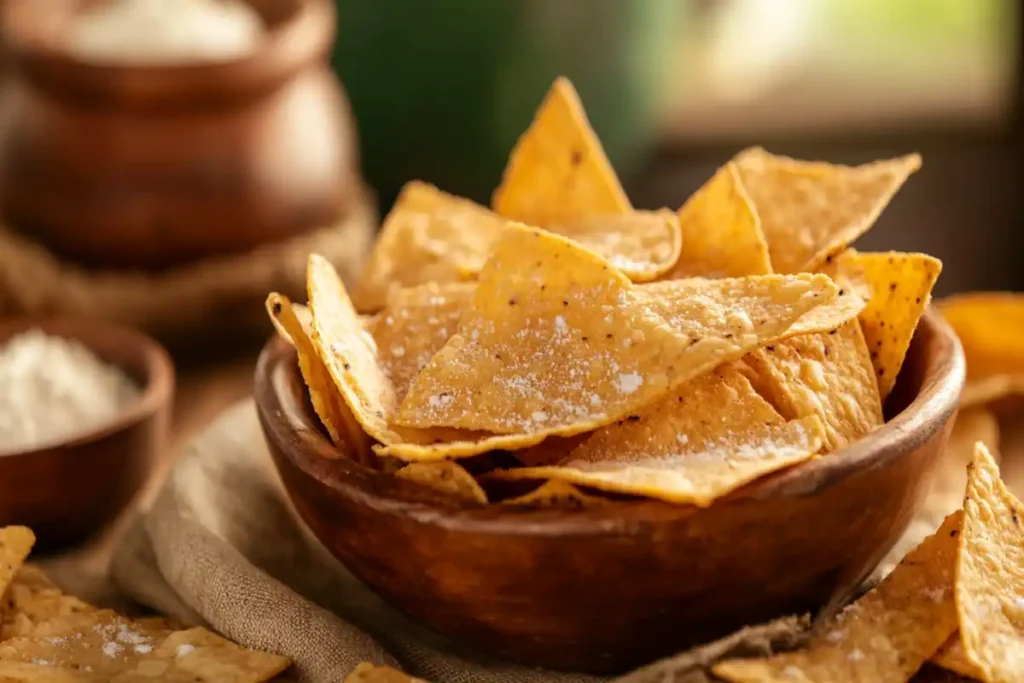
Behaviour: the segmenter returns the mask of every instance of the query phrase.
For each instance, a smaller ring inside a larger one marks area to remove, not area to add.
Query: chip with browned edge
[[[487,495],[470,473],[456,462],[449,460],[443,460],[432,462],[411,462],[395,472],[397,477],[431,489],[454,501],[467,503],[484,504],[488,502]]]
[[[565,223],[590,215],[620,213],[630,211],[631,205],[595,133],[591,128],[577,93],[568,79],[560,77],[556,80],[539,108],[531,125],[519,140],[512,152],[501,182],[492,199],[492,207],[500,215],[537,226]]]
[[[480,277],[471,308],[464,313],[458,332],[417,377],[401,407],[397,423],[418,428],[441,426],[509,434],[566,436],[596,429],[633,413],[685,381],[785,334],[793,321],[811,309],[834,301],[838,288],[823,275],[770,276],[717,280],[692,279],[658,283],[650,287],[676,287],[675,297],[655,301],[600,257],[557,235],[520,226],[507,228]]]
[[[0,529],[0,617],[3,617],[6,604],[2,599],[13,580],[26,559],[35,543],[35,535],[30,529],[20,526],[9,526]]]
[[[767,243],[761,229],[760,219],[742,185],[735,164],[731,162],[723,167],[692,196],[688,199],[678,213],[683,236],[683,248],[676,266],[664,277],[668,279],[691,277],[737,277],[772,273]]]
[[[978,667],[985,683],[1012,683],[1024,680],[1024,505],[1009,490],[1000,478],[997,464],[983,443],[978,442],[969,470],[964,507],[964,519],[956,572],[956,606],[959,618],[960,639],[966,659]]]
[[[786,419],[795,419],[812,415],[818,416],[825,425],[827,446],[824,452],[836,451],[854,442],[883,423],[881,403],[874,371],[859,322],[851,320],[831,332],[799,336],[755,350],[744,359],[759,376],[755,383]]]
[[[729,660],[712,667],[715,675],[733,683],[808,683],[837,682],[906,683],[956,628],[956,609],[953,596],[954,571],[962,514],[957,512],[946,520],[937,532],[910,553],[885,580],[821,627],[806,648],[761,659]]]
[[[648,409],[597,431],[554,466],[521,468],[497,471],[491,476],[504,479],[556,479],[614,492],[640,495],[672,502],[704,506],[759,477],[811,458],[824,444],[823,428],[817,417],[787,422],[752,388],[746,377],[727,363],[683,385]]]
[[[914,154],[853,167],[798,160],[772,154],[761,148],[750,148],[740,153],[735,159],[744,188],[753,202],[768,244],[772,266],[777,273],[814,272],[830,256],[840,252],[870,228],[904,182],[922,164],[919,155]]]

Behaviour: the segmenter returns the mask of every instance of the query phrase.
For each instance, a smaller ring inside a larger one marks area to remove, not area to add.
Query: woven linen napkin
[[[224,413],[179,458],[150,509],[131,522],[112,565],[112,576],[122,590],[139,602],[190,624],[207,625],[246,646],[287,655],[295,662],[290,681],[339,683],[362,661],[391,666],[434,683],[586,683],[609,680],[587,675],[549,672],[494,660],[468,651],[398,614],[356,579],[313,538],[295,514],[278,479],[264,444],[252,400],[247,400]],[[723,657],[761,655],[791,645],[805,629],[806,620],[794,618],[746,629],[715,643],[672,657],[615,680],[619,683],[705,683],[707,666]]]

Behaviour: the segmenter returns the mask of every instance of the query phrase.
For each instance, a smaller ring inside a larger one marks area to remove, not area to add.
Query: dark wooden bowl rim
[[[414,499],[421,488],[357,464],[339,454],[311,418],[311,414],[292,393],[299,376],[293,348],[275,335],[265,346],[256,368],[254,393],[265,431],[278,443],[293,443],[281,449],[294,465],[357,505],[413,518],[422,523],[478,533],[545,535],[630,533],[638,525],[691,515],[697,508],[652,500],[620,501],[584,509],[552,509],[497,505],[463,506],[433,504]],[[956,410],[965,375],[965,362],[958,338],[938,313],[930,308],[920,322],[938,341],[931,346],[949,356],[927,358],[921,388],[907,406],[878,429],[842,451],[803,464],[760,481],[714,504],[718,507],[740,499],[764,500],[815,495],[857,472],[884,466],[908,453],[942,427]]]
[[[107,362],[112,362],[95,349],[89,341],[78,336],[75,331],[89,328],[93,337],[100,335],[117,340],[119,344],[135,346],[143,350],[145,361],[145,376],[140,378],[128,373],[140,386],[140,395],[115,418],[99,426],[65,440],[44,442],[28,450],[14,451],[0,451],[0,457],[9,463],[12,459],[27,458],[58,448],[72,448],[99,440],[122,431],[154,413],[171,399],[174,374],[173,364],[167,352],[156,341],[133,329],[113,324],[63,318],[15,318],[0,320],[0,344],[17,334],[36,328],[48,334],[76,341],[91,349]]]

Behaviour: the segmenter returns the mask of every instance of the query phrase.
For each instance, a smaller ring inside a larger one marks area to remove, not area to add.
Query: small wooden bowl
[[[150,473],[156,456],[166,440],[171,412],[174,381],[173,365],[167,353],[156,342],[133,330],[94,321],[19,318],[0,320],[0,344],[21,332],[36,328],[49,334],[79,341],[104,360],[124,369],[141,387],[141,396],[113,421],[63,442],[43,445],[33,450],[10,453],[0,451],[0,526],[19,524],[33,528],[42,547],[56,547],[82,540],[112,521],[143,486]]]
[[[958,339],[938,314],[930,310],[922,320],[889,406],[890,422],[849,448],[763,480],[704,510],[652,501],[624,501],[582,510],[522,509],[501,506],[449,507],[411,484],[338,458],[310,408],[292,348],[276,338],[265,347],[256,371],[255,397],[266,440],[294,506],[319,539],[358,577],[398,609],[439,632],[494,654],[531,665],[601,673],[620,671],[757,621],[820,606],[838,589],[865,577],[901,534],[926,491],[927,481],[947,439],[964,379],[965,365]]]

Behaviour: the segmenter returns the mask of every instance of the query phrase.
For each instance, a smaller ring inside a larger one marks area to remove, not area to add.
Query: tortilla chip
[[[378,666],[365,662],[360,664],[345,678],[344,683],[428,683],[418,678],[413,678],[393,668],[384,666]]]
[[[532,123],[513,150],[499,187],[494,193],[492,205],[497,214],[528,224],[542,227],[553,224],[564,224],[590,215],[622,213],[632,209],[629,201],[597,137],[591,128],[577,93],[568,78],[559,77],[554,83],[541,105]]]
[[[961,394],[960,403],[960,409],[989,404],[1011,396],[1019,396],[1024,395],[1024,375],[995,375],[988,377],[967,381]]]
[[[9,606],[0,623],[0,641],[37,634],[41,628],[53,621],[65,620],[76,615],[96,612],[96,609],[73,596],[66,594],[50,580],[40,568],[30,564],[26,564],[21,567],[10,586],[7,594]]]
[[[978,442],[969,471],[964,508],[964,519],[956,577],[956,607],[959,615],[960,639],[968,661],[976,665],[987,683],[1009,683],[1024,680],[1024,506],[1007,488],[1000,478],[998,466],[983,443]]]
[[[679,211],[679,219],[683,234],[683,249],[677,263],[664,278],[673,279],[692,277],[739,277],[772,273],[767,243],[761,229],[760,220],[740,181],[736,165],[731,162],[723,167],[690,198]]]
[[[796,419],[816,414],[825,425],[826,443],[825,453],[840,450],[884,423],[874,372],[859,323],[853,319],[832,332],[800,336],[756,350],[744,359],[759,375],[758,385],[770,403],[787,419]]]
[[[491,245],[501,232],[506,220],[471,201],[448,194],[429,184],[414,181],[406,184],[384,222],[370,257],[353,290],[353,299],[359,311],[377,311],[386,304],[388,293],[395,288],[414,286],[430,282],[447,283],[473,279],[485,261]]]
[[[395,472],[395,476],[432,489],[453,500],[466,503],[487,504],[488,500],[487,495],[470,473],[457,463],[450,460],[433,462],[416,462],[408,464]]]
[[[29,528],[20,526],[9,526],[0,529],[0,617],[4,617],[5,605],[2,599],[30,552],[35,543],[35,535]]]
[[[19,637],[0,643],[0,663],[18,662],[56,669],[75,669],[89,673],[89,680],[158,680],[170,683],[193,683],[197,681],[216,681],[220,683],[258,683],[269,680],[286,669],[290,663],[285,657],[245,649],[201,628],[175,632],[168,631],[163,620],[132,621],[106,610],[68,618],[65,623],[51,622],[49,630],[34,637]]]
[[[608,503],[608,499],[586,494],[572,484],[562,480],[551,480],[545,482],[536,489],[520,496],[500,501],[505,505],[565,508],[585,508]]]
[[[932,289],[942,269],[941,261],[925,254],[892,252],[876,253],[862,253],[851,250],[843,257],[850,259],[863,269],[874,294],[859,317],[878,380],[880,394],[883,402],[891,392],[922,314],[929,303]]]
[[[622,214],[609,214],[585,216],[565,224],[546,226],[549,231],[569,237],[604,258],[635,282],[644,282],[653,280],[673,267],[679,257],[682,246],[682,234],[678,218],[670,210],[655,211],[632,211]]]
[[[1024,336],[1024,295],[1012,293],[986,292],[955,296],[940,301],[937,306],[960,338],[967,363],[967,382],[1000,375],[1024,376],[1024,345],[1020,341]]]
[[[821,266],[828,257],[841,251],[871,227],[896,192],[921,163],[920,156],[915,154],[853,167],[798,160],[772,154],[761,148],[750,148],[740,153],[735,159],[744,188],[753,202],[768,244],[772,267],[779,273],[811,272]]]
[[[953,597],[954,568],[956,563],[957,538],[962,516],[959,512],[947,519],[939,530],[909,554],[886,579],[823,626],[805,649],[760,659],[723,661],[712,668],[714,674],[733,683],[818,683],[824,681],[870,681],[874,683],[905,683],[942,644],[956,627],[956,610]]]
[[[805,314],[793,325],[790,331],[791,336],[821,332],[830,332],[844,323],[859,317],[867,306],[873,291],[861,266],[848,259],[841,259],[827,264],[820,272],[827,274],[834,280],[839,288],[837,299],[827,306],[820,306]]]
[[[510,227],[495,248],[474,294],[473,307],[465,312],[458,332],[416,379],[399,412],[398,423],[410,427],[442,426],[507,434],[566,436],[592,430],[633,413],[677,385],[786,332],[794,319],[820,304],[827,304],[837,295],[834,283],[827,276],[764,276],[742,280],[682,280],[670,282],[678,294],[669,302],[644,296],[644,285],[634,285],[600,257],[559,236],[522,226]]]
[[[331,376],[317,354],[315,346],[309,335],[308,328],[303,325],[288,298],[277,293],[271,293],[266,300],[266,309],[275,326],[280,328],[296,348],[300,371],[309,393],[311,403],[317,415],[340,452],[357,461],[365,461],[369,453],[367,436],[334,386]]]
[[[493,477],[505,479],[557,479],[609,491],[645,496],[670,502],[703,506],[764,475],[809,459],[824,443],[822,425],[816,417],[787,423],[751,386],[748,380],[728,363],[689,382],[656,403],[652,409],[600,429],[553,467],[530,467],[494,472]]]
[[[963,648],[958,632],[955,632],[944,644],[936,654],[931,657],[931,663],[949,671],[951,671],[971,679],[983,680],[984,671],[970,660]]]

